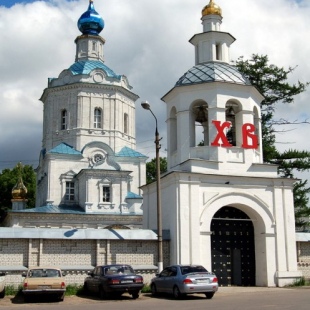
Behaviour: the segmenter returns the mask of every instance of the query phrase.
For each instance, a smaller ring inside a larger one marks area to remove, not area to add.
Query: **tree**
[[[155,181],[156,181],[156,158],[153,158],[151,161],[146,163],[146,178],[147,184],[151,183]],[[165,157],[160,157],[160,172],[163,173],[167,171],[167,158]]]
[[[11,203],[12,195],[12,189],[16,184],[20,175],[21,175],[23,182],[27,189],[27,208],[33,208],[35,205],[36,178],[35,172],[32,166],[26,165],[21,169],[17,166],[12,169],[4,169],[0,174],[0,222],[2,222],[6,215],[8,210],[12,209],[12,201]]]
[[[291,66],[287,69],[281,68],[269,63],[268,56],[254,54],[250,60],[245,60],[241,56],[236,63],[237,67],[261,93],[265,98],[261,104],[262,110],[262,131],[263,153],[264,162],[278,165],[278,174],[283,177],[294,178],[294,171],[309,171],[310,167],[310,152],[291,149],[281,152],[276,147],[276,125],[282,125],[304,123],[310,123],[306,120],[299,122],[291,122],[290,120],[282,119],[276,120],[274,114],[276,105],[293,103],[295,96],[305,91],[309,83],[302,83],[299,81],[295,84],[291,84],[287,81],[289,75],[295,70]],[[310,225],[309,220],[307,224],[305,218],[310,217],[309,198],[307,195],[310,191],[307,185],[307,180],[296,182],[294,188],[294,200],[296,223],[296,227],[305,227],[305,225]]]

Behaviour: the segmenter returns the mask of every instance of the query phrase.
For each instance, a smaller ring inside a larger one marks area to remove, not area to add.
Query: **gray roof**
[[[157,235],[154,231],[147,229],[79,229],[57,228],[33,228],[11,227],[0,227],[0,235],[2,239],[55,239],[78,240],[144,240],[157,241]],[[169,240],[169,232],[167,231],[163,231],[163,240]]]
[[[197,84],[211,82],[224,82],[240,84],[245,85],[251,85],[250,81],[240,72],[238,70],[235,66],[226,63],[216,62],[207,62],[209,63],[199,64],[193,67],[184,74],[177,82],[175,86],[180,86]]]

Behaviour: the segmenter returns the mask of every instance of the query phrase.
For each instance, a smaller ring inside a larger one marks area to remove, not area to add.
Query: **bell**
[[[198,111],[197,116],[195,120],[197,122],[201,123],[201,124],[207,121],[207,120],[203,107],[201,106]]]
[[[230,106],[227,112],[227,116],[230,118],[231,118],[235,117],[235,113],[233,108],[234,107]]]

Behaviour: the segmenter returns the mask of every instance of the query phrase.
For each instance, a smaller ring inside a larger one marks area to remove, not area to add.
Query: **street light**
[[[161,139],[159,137],[157,119],[150,107],[150,104],[146,101],[141,103],[141,105],[144,109],[149,110],[154,117],[155,118],[156,126],[155,134],[156,156],[156,167],[157,189],[157,224],[158,246],[158,272],[161,272],[163,269],[163,255],[162,234],[162,229],[161,200],[161,196],[160,175],[160,164],[159,151],[161,147],[160,143],[159,143]]]

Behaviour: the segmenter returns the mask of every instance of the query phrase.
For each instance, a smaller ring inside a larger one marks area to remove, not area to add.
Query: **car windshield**
[[[56,269],[33,269],[29,271],[28,276],[28,277],[33,278],[50,277],[60,277],[60,271]]]
[[[183,275],[191,273],[208,272],[203,266],[184,266],[182,267],[181,268],[181,272]]]
[[[104,268],[104,274],[107,275],[115,275],[130,274],[134,274],[134,273],[133,269],[129,266],[109,266]]]

